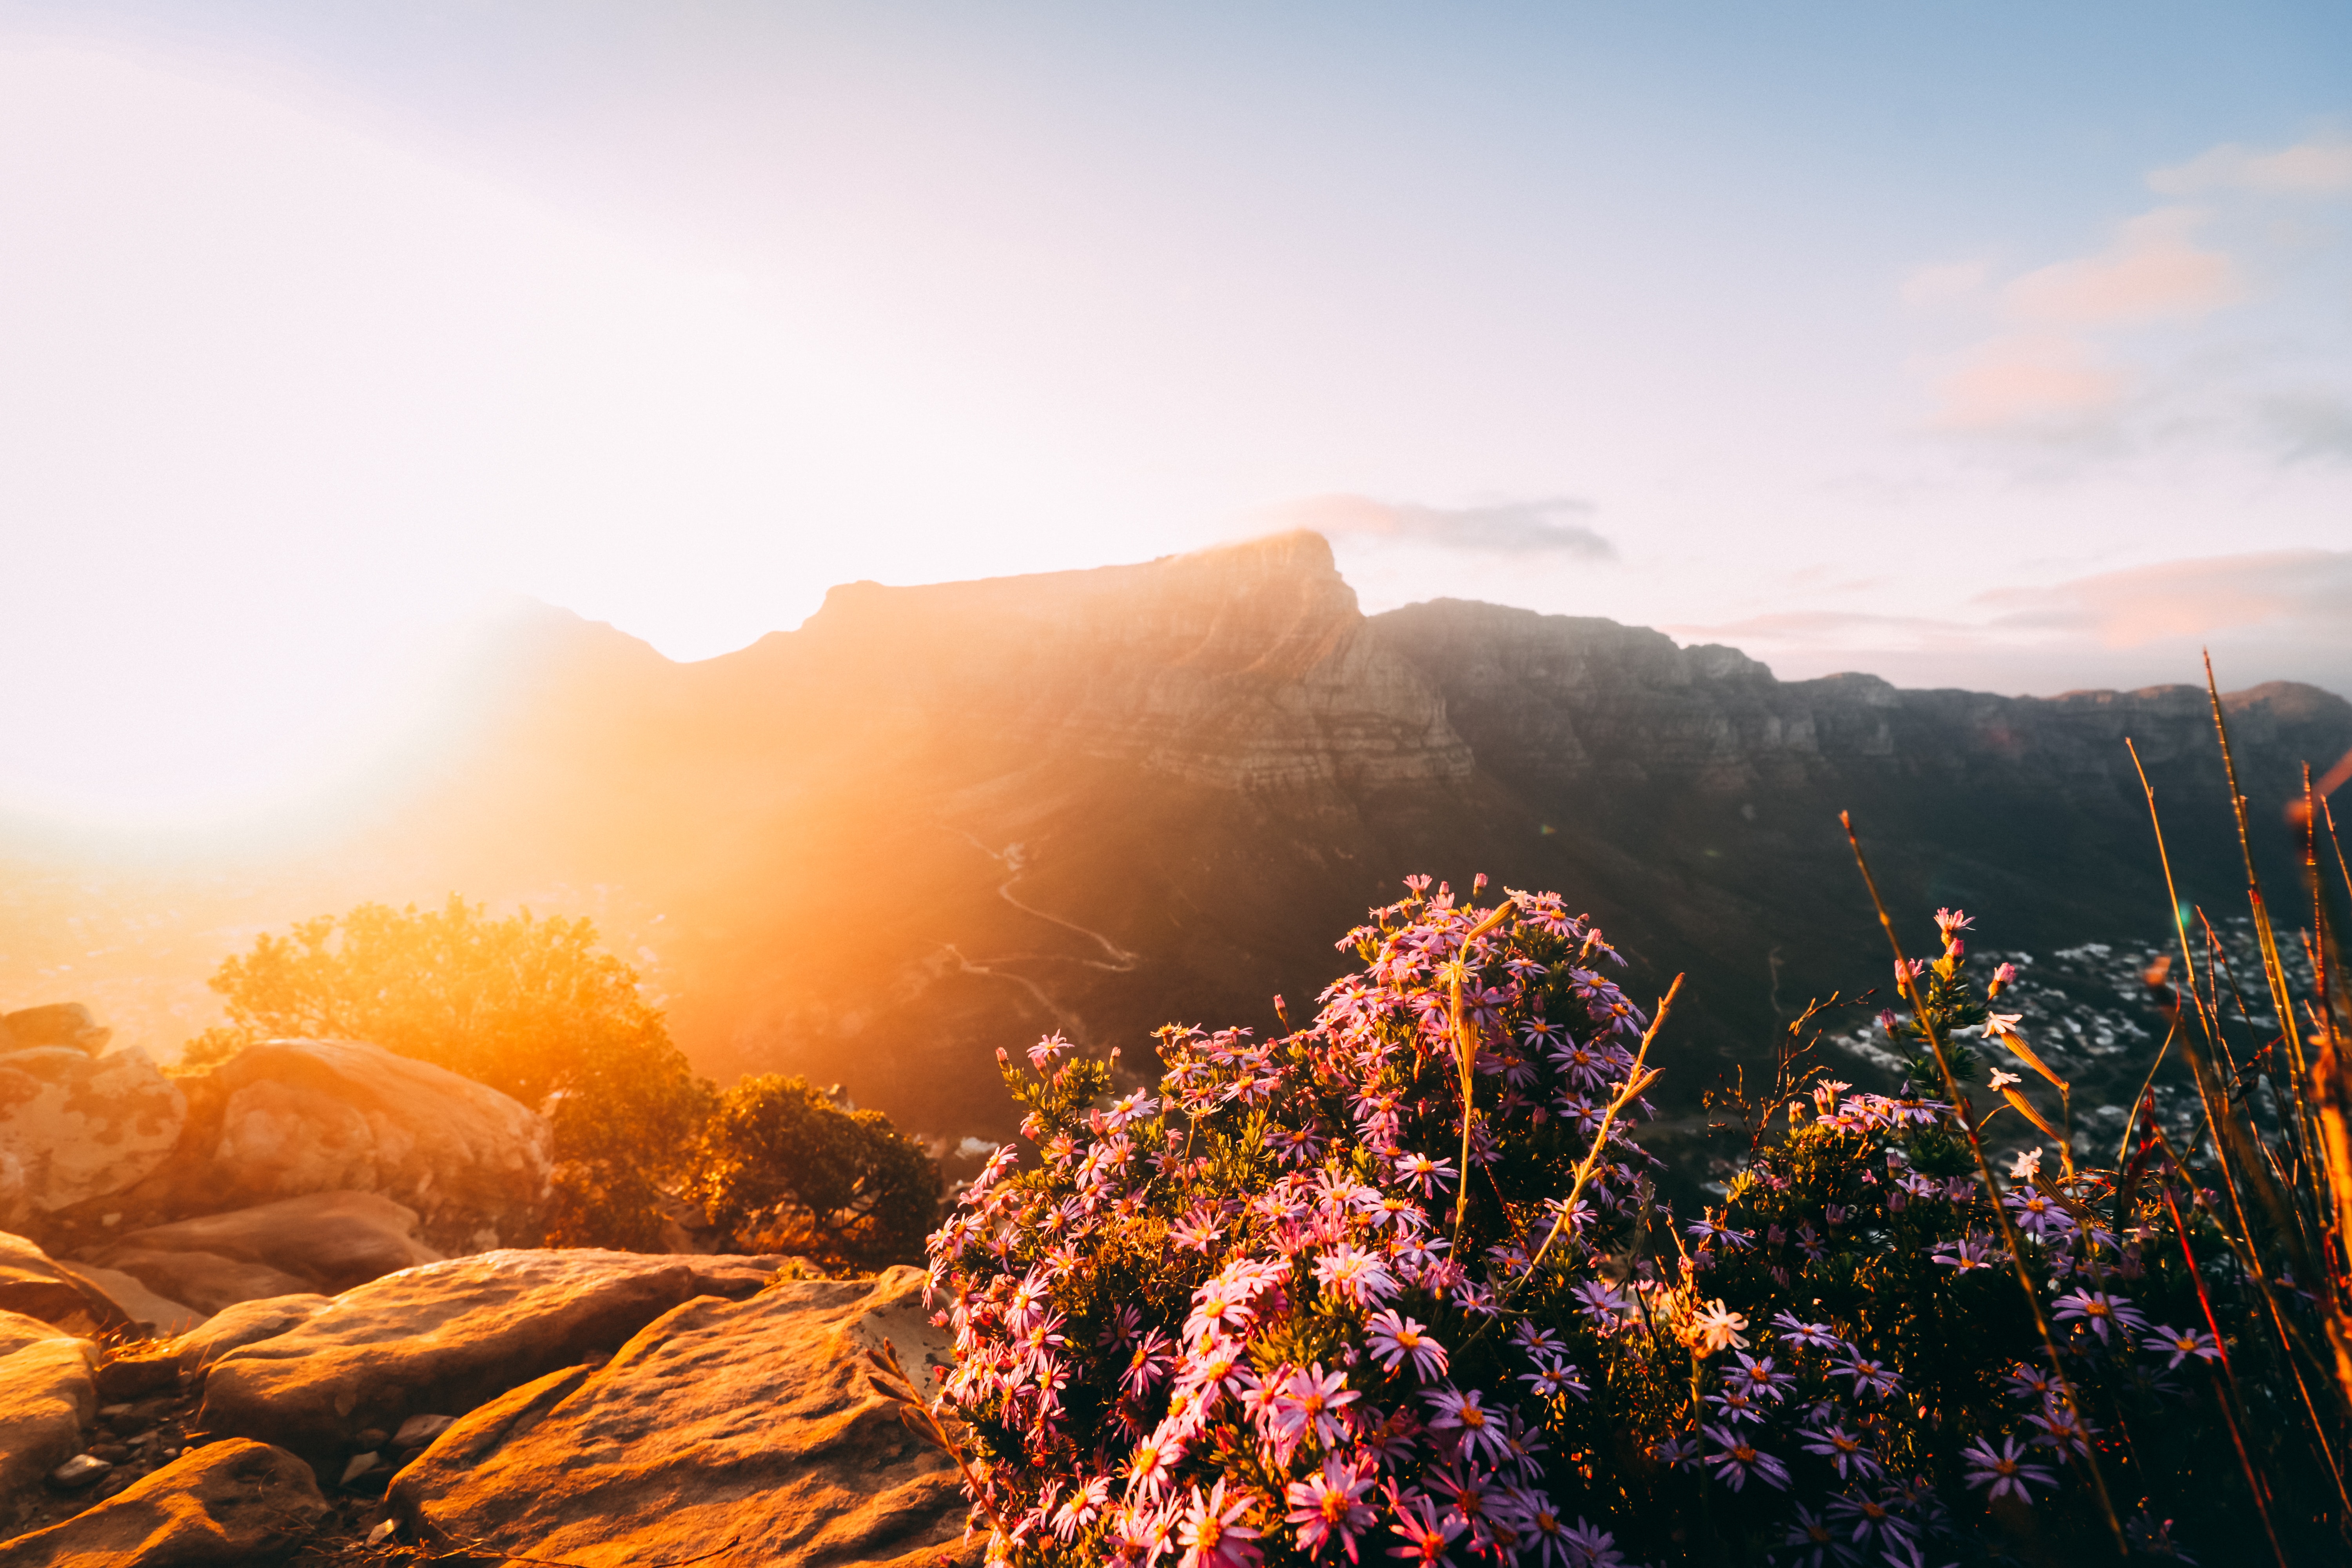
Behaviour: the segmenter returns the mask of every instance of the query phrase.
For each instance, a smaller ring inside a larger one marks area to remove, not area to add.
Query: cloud
[[[1355,537],[1427,544],[1447,549],[1511,555],[1558,555],[1598,563],[1616,560],[1616,550],[1612,542],[1580,520],[1593,512],[1592,503],[1573,498],[1552,498],[1448,509],[1408,502],[1386,502],[1354,494],[1328,494],[1289,502],[1269,510],[1284,525],[1314,529],[1330,538]]]
[[[2180,165],[2151,172],[2146,179],[2149,188],[2161,195],[2179,196],[2222,191],[2320,196],[2352,193],[2352,139],[2325,138],[2270,152],[2259,152],[2233,143],[2218,146]]]
[[[1916,307],[1935,305],[1974,297],[1984,288],[1990,270],[1988,264],[1980,260],[1924,266],[1914,270],[1900,286],[1897,293],[1904,303]]]
[[[2098,426],[2137,391],[2142,378],[2116,363],[2106,341],[2115,333],[2168,323],[2192,323],[2245,299],[2247,291],[2233,258],[2224,251],[2198,245],[2193,237],[2209,217],[2201,209],[2168,205],[2122,223],[2112,244],[2097,254],[2054,262],[2011,278],[1987,298],[2000,330],[1945,360],[1930,388],[1936,405],[1932,425],[1948,430],[2074,436]],[[1924,268],[1904,285],[1904,297],[1914,304],[1980,295],[1982,279],[1969,283],[1960,266]]]
[[[2259,416],[2267,431],[2279,441],[2289,459],[2330,459],[2352,462],[2352,402],[2327,393],[2305,391],[2277,393],[2262,402]]]
[[[2352,551],[2298,550],[2174,560],[2047,584],[2017,584],[1980,594],[1969,606],[1979,614],[1938,617],[1811,607],[1794,608],[1719,624],[1663,627],[1680,639],[1727,642],[1767,661],[1785,679],[1859,668],[1904,684],[2047,692],[2102,686],[2124,688],[2201,680],[2201,651],[2210,648],[2226,688],[2294,679],[2352,696]]]
[[[2189,237],[2207,218],[2196,208],[2173,206],[2156,209],[2124,223],[2115,245],[2099,256],[2062,261],[2018,277],[2000,290],[2002,313],[2016,321],[2062,328],[2126,326],[2176,320],[2196,320],[2244,298],[2244,289],[2231,258],[2222,252],[2197,247]]]
[[[2252,628],[2284,629],[2336,645],[2352,646],[2352,552],[2299,550],[2181,560],[2081,578],[2042,588],[2006,588],[1981,595],[1977,602],[2003,610],[1993,626],[2027,630],[2088,634],[2110,647],[2134,647],[2169,638],[2206,638]]]
[[[1994,430],[2029,426],[2053,427],[2084,423],[2120,405],[2130,387],[2128,376],[2106,363],[2095,346],[2077,337],[2054,333],[2008,333],[1978,343],[1935,387],[1938,406],[1934,423],[1949,430]]]

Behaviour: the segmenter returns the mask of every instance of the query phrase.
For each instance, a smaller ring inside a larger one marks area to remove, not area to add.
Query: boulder
[[[29,1344],[60,1337],[60,1329],[46,1321],[16,1312],[0,1310],[0,1357],[4,1357]]]
[[[25,1237],[0,1231],[0,1310],[22,1314],[77,1333],[96,1333],[130,1327],[131,1321],[124,1310],[95,1286],[76,1279],[56,1263],[41,1247]]]
[[[311,1291],[311,1282],[263,1265],[200,1251],[152,1251],[127,1247],[105,1252],[106,1268],[132,1276],[149,1290],[171,1300],[184,1301],[203,1316],[243,1301]]]
[[[378,1194],[356,1190],[317,1193],[128,1232],[115,1247],[99,1255],[107,1264],[144,1277],[142,1270],[116,1260],[139,1255],[148,1269],[170,1270],[152,1254],[206,1255],[261,1268],[297,1284],[247,1291],[235,1300],[248,1300],[307,1289],[334,1294],[414,1265],[442,1260],[444,1255],[417,1240],[418,1212]]]
[[[428,1064],[362,1043],[283,1039],[250,1045],[212,1070],[204,1092],[218,1100],[218,1129],[199,1159],[171,1173],[167,1207],[180,1216],[342,1189],[376,1194],[416,1211],[423,1242],[445,1256],[536,1242],[551,1166],[551,1132],[544,1118],[495,1089]]]
[[[0,1016],[0,1049],[10,1050],[47,1046],[69,1047],[96,1058],[111,1039],[111,1030],[98,1025],[89,1007],[78,1002],[28,1007]]]
[[[96,1058],[74,1045],[46,1045],[0,1054],[0,1148],[16,1166],[12,1213],[0,1213],[0,1223],[15,1224],[129,1188],[163,1165],[179,1140],[188,1110],[184,1095],[142,1051],[132,1048]]]
[[[167,1336],[182,1333],[200,1324],[208,1314],[154,1292],[137,1278],[122,1271],[69,1259],[57,1259],[58,1270],[85,1286],[100,1291],[122,1309],[134,1328],[142,1328],[151,1334]]]
[[[103,1362],[98,1373],[100,1394],[110,1401],[135,1399],[179,1385],[184,1378],[199,1384],[210,1364],[234,1349],[283,1333],[332,1304],[329,1297],[301,1294],[236,1303],[170,1340],[121,1351]]]
[[[232,1439],[195,1448],[103,1501],[55,1525],[0,1543],[0,1568],[238,1568],[278,1562],[291,1552],[329,1508],[307,1466],[291,1454],[262,1444]]]
[[[790,1281],[744,1301],[696,1299],[647,1325],[602,1367],[561,1370],[479,1408],[453,1426],[394,1480],[387,1507],[406,1536],[436,1548],[477,1541],[538,1557],[590,1564],[687,1559],[718,1551],[722,1560],[807,1565],[978,1560],[978,1544],[959,1548],[966,1510],[952,1463],[902,1427],[894,1404],[872,1390],[864,1353],[887,1337],[910,1371],[943,1356],[947,1342],[920,1309],[923,1275],[902,1267],[870,1282]]]
[[[79,1451],[84,1431],[95,1415],[94,1348],[87,1341],[58,1335],[24,1345],[0,1360],[0,1521],[14,1520],[24,1500],[50,1472]]]
[[[334,1303],[331,1298],[315,1294],[295,1294],[241,1302],[221,1311],[163,1347],[185,1374],[199,1374],[232,1351],[281,1335],[313,1318]]]
[[[337,1474],[362,1431],[394,1432],[413,1414],[462,1415],[510,1388],[558,1368],[613,1352],[652,1320],[695,1295],[747,1298],[764,1287],[787,1260],[774,1258],[676,1258],[585,1249],[497,1251],[415,1268],[342,1293],[328,1309],[281,1333],[231,1352],[215,1363],[207,1375],[205,1414],[211,1431],[278,1442]]]

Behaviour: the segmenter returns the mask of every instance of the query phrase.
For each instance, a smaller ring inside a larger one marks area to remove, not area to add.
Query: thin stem
[[[2080,1411],[2082,1407],[2065,1371],[2016,1232],[2001,1200],[2000,1192],[1975,1127],[1966,1110],[1941,1040],[1864,855],[1849,812],[1841,812],[1840,819],[1895,957],[1900,984],[1916,1020],[1927,1041],[1950,1101],[1965,1131],[2020,1285],[2049,1358],[2051,1367],[2070,1408]],[[2121,1556],[2129,1557],[2130,1546],[2116,1513],[2095,1451],[2086,1440],[2082,1452],[2104,1515]]]
[[[1654,1011],[1653,1019],[1642,1040],[1623,1087],[1608,1106],[1590,1152],[1580,1166],[1571,1187],[1553,1227],[1529,1262],[1521,1282],[1532,1278],[1546,1253],[1567,1223],[1604,1151],[1613,1123],[1621,1110],[1659,1077],[1657,1071],[1643,1072],[1646,1053],[1664,1024],[1685,975],[1678,973]]]
[[[2220,1370],[2213,1374],[2217,1396],[2278,1568],[2287,1568],[2287,1561],[2278,1541],[2270,1513],[2266,1485],[2254,1466],[2242,1435],[2237,1411],[2242,1403],[2224,1339],[2168,1179],[2158,1183],[2220,1360]]]

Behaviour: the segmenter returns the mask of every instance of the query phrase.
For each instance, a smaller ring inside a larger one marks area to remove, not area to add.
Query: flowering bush
[[[957,1449],[992,1562],[1237,1568],[1268,1560],[1590,1565],[1643,1561],[1916,1564],[2117,1546],[2175,1551],[2170,1516],[2236,1517],[2246,1494],[2212,1425],[2223,1391],[2195,1380],[2228,1352],[2198,1314],[2205,1277],[2159,1249],[2148,1215],[2175,1210],[2173,1247],[2194,1252],[2176,1212],[2207,1201],[2183,1165],[2094,1176],[2022,1158],[1997,1183],[1978,1144],[1984,1116],[1958,1092],[1979,1066],[1958,1036],[2033,1060],[1965,973],[1964,916],[1943,913],[1941,956],[1904,973],[1911,1016],[1887,1019],[1942,1081],[1875,1095],[1825,1078],[1778,1084],[1724,1201],[1681,1223],[1660,1200],[1633,1124],[1648,1117],[1650,1018],[1607,975],[1622,960],[1558,895],[1515,892],[1483,910],[1422,878],[1340,942],[1362,965],[1328,987],[1313,1024],[1266,1042],[1244,1030],[1163,1029],[1160,1089],[1113,1098],[1113,1062],[1077,1057],[1055,1036],[1003,1067],[1032,1154],[1003,1148],[929,1242],[934,1301],[956,1347],[927,1427]],[[1997,1105],[2049,1126],[2004,1071]]]

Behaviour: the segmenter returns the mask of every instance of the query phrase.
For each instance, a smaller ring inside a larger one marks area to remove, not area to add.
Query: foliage
[[[437,911],[370,904],[299,923],[284,937],[262,934],[247,952],[226,959],[208,984],[226,1000],[229,1023],[197,1038],[184,1059],[191,1066],[223,1058],[248,1040],[290,1037],[360,1039],[450,1069],[545,1110],[553,1125],[558,1165],[548,1228],[551,1243],[656,1249],[662,1245],[657,1184],[674,1175],[708,1108],[710,1088],[694,1077],[626,963],[598,949],[588,920],[535,919],[529,911],[496,920],[454,895]]]
[[[860,1272],[922,1259],[924,1235],[938,1219],[939,1171],[919,1145],[898,1133],[887,1117],[871,1110],[848,1111],[797,1077],[748,1077],[720,1097],[698,1143],[688,1191],[702,1202],[712,1223],[733,1250],[798,1253],[835,1272]]]
[[[1964,914],[1939,910],[1939,956],[1899,972],[1907,1006],[1888,1028],[1917,1049],[1917,1080],[1887,1096],[1791,1069],[1756,1107],[1754,1146],[1719,1204],[1684,1223],[1661,1204],[1621,1114],[1644,1115],[1644,1016],[1601,972],[1615,954],[1553,894],[1516,893],[1482,910],[1419,879],[1343,942],[1363,966],[1328,987],[1313,1025],[1262,1044],[1244,1031],[1163,1030],[1160,1089],[1111,1099],[1112,1069],[1049,1037],[1005,1070],[1032,1152],[1002,1149],[930,1242],[932,1280],[955,1360],[929,1412],[960,1457],[992,1562],[1232,1568],[1369,1554],[1425,1563],[1947,1563],[2202,1549],[2238,1561],[2256,1528],[2304,1562],[2331,1552],[2342,1513],[2330,1471],[2345,1431],[2322,1304],[2278,1273],[2276,1243],[2215,1190],[2244,1129],[2219,1121],[2213,1146],[2182,1154],[2136,1115],[2116,1171],[2042,1170],[2039,1149],[1996,1173],[1979,1135],[1996,1110],[2050,1125],[2005,1070],[1986,1107],[1966,1091],[1983,1057],[2041,1065],[1967,967]]]

